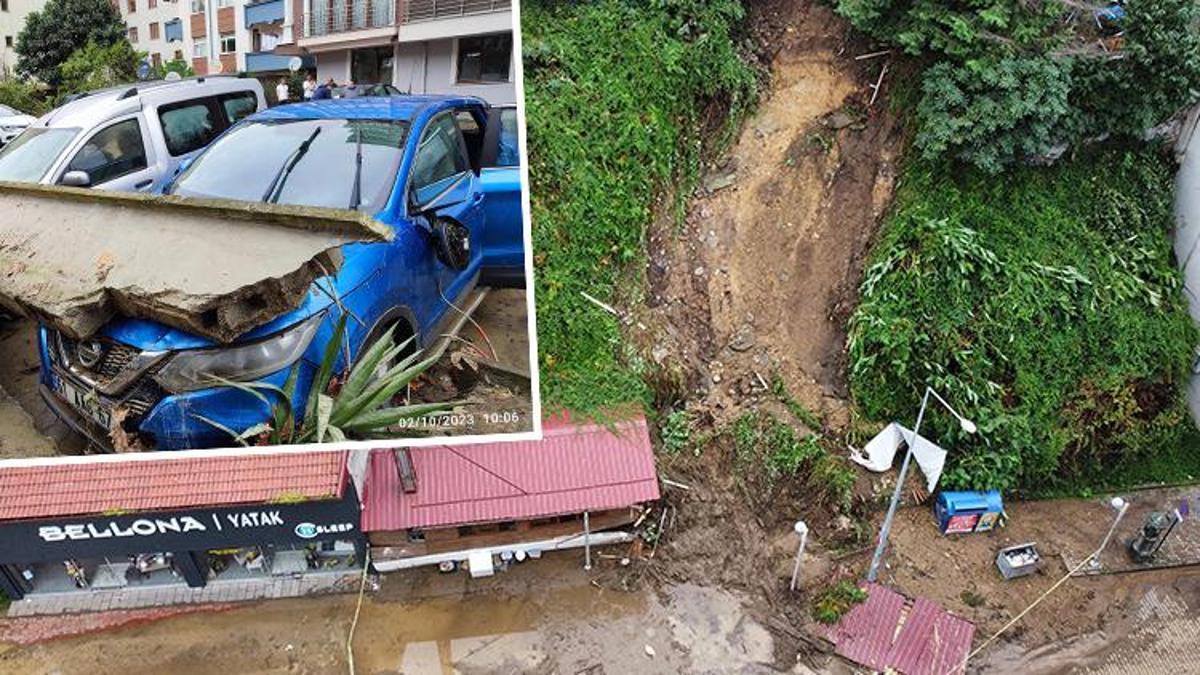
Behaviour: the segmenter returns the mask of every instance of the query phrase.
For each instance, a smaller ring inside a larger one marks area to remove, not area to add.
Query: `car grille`
[[[140,353],[137,349],[114,342],[102,342],[103,353],[98,362],[90,366],[85,365],[79,356],[79,342],[70,338],[60,335],[59,339],[65,356],[68,361],[77,371],[100,384],[106,384],[123,372]]]

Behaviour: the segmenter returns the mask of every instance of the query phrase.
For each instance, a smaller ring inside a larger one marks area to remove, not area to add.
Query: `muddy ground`
[[[455,413],[439,416],[396,430],[396,436],[462,435],[532,431],[533,425],[533,404],[530,381],[526,296],[524,289],[498,289],[491,292],[448,350],[444,359],[414,384],[411,398],[412,402],[451,401],[460,404]],[[0,460],[85,454],[98,451],[56,417],[37,392],[39,363],[36,348],[36,323],[22,319],[0,319]]]

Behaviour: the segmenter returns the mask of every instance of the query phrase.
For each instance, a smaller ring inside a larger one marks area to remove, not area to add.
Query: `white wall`
[[[395,72],[393,84],[400,89],[415,94],[453,94],[478,96],[494,104],[511,104],[516,102],[515,76],[516,56],[510,59],[509,82],[493,84],[460,84],[456,82],[457,52],[457,39],[450,38],[424,42],[406,42],[397,44]]]
[[[1176,181],[1175,209],[1176,225],[1174,236],[1175,255],[1184,277],[1184,292],[1192,318],[1200,324],[1200,132],[1197,128],[1200,106],[1187,116],[1176,151],[1181,155],[1181,162]],[[1189,405],[1194,422],[1200,426],[1200,379],[1194,363],[1192,376],[1189,386]]]
[[[332,78],[339,84],[347,82],[350,76],[350,50],[336,50],[328,52],[316,53],[317,77],[318,84]]]

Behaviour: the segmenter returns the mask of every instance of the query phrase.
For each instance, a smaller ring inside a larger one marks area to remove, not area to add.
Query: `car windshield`
[[[406,122],[387,120],[311,119],[307,120],[265,120],[245,123],[231,130],[207,149],[174,183],[171,192],[180,195],[349,209],[355,201],[356,174],[360,182],[357,201],[360,210],[374,212],[382,207],[390,195],[408,127]],[[362,156],[361,172],[356,171],[356,157],[360,147]]]
[[[0,151],[0,181],[37,182],[43,178],[62,152],[79,132],[78,128],[29,128]]]

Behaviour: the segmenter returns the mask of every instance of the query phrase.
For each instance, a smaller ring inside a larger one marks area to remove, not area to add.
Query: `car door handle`
[[[141,190],[149,187],[154,183],[153,179],[148,179],[135,184],[134,188],[137,190]]]

